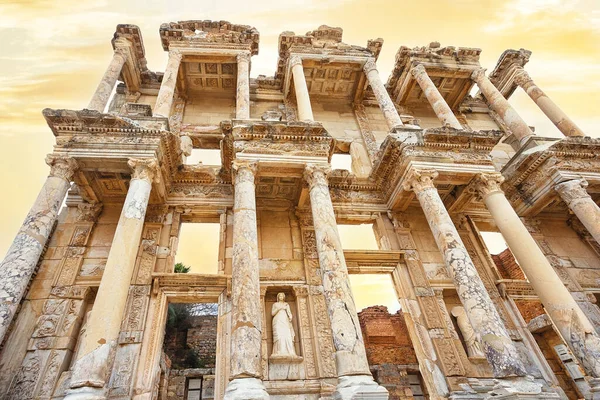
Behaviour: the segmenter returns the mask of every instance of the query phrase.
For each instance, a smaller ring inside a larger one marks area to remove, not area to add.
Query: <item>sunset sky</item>
[[[0,0],[0,172],[3,184],[2,206],[0,210],[0,256],[5,253],[49,172],[43,157],[52,150],[54,139],[41,114],[43,107],[81,109],[86,106],[112,55],[110,40],[118,22],[136,24],[141,28],[150,70],[163,71],[167,56],[160,44],[158,30],[162,22],[195,19],[225,20],[255,26],[261,34],[259,55],[252,58],[251,76],[274,74],[276,64],[278,35],[286,29],[302,34],[323,24],[343,27],[345,43],[366,45],[368,39],[382,37],[385,42],[378,63],[381,75],[386,79],[391,70],[396,50],[401,46],[423,46],[434,40],[446,45],[482,48],[481,65],[491,70],[504,49],[523,47],[534,52],[526,69],[536,82],[588,135],[598,136],[600,97],[600,3],[596,0],[567,1],[551,0],[437,0],[433,1],[377,0],[290,0],[283,1],[249,0],[146,1],[24,0],[18,1]],[[561,135],[521,90],[510,101],[530,125],[536,126],[536,133],[555,136]]]

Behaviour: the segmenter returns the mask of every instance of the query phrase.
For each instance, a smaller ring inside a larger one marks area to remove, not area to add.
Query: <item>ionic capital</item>
[[[519,68],[516,72],[514,79],[514,82],[519,86],[524,88],[525,87],[533,83],[533,81],[529,74],[523,68]]]
[[[290,57],[289,62],[291,68],[292,68],[297,65],[302,65],[302,59],[298,55],[294,55]]]
[[[328,165],[312,164],[307,164],[304,171],[304,178],[309,185],[311,189],[316,186],[328,186],[328,176],[332,169]]]
[[[417,65],[411,69],[411,73],[415,78],[423,74],[427,74],[427,73],[426,69],[423,64],[419,64]]]
[[[474,178],[469,186],[468,190],[478,196],[479,198],[484,199],[489,195],[493,193],[503,193],[501,186],[505,179],[500,172],[494,172],[492,173],[480,173]]]
[[[154,182],[158,183],[160,180],[160,171],[158,163],[156,159],[152,158],[130,158],[128,161],[128,166],[132,169],[132,174],[131,178],[134,179],[144,180],[150,183]]]
[[[239,53],[236,57],[236,59],[237,63],[244,62],[249,63],[251,58],[250,52],[245,52],[243,53]]]
[[[53,154],[49,154],[46,158],[46,163],[51,167],[50,172],[50,176],[59,177],[64,179],[70,183],[75,172],[78,168],[78,165],[74,158],[71,157]]]
[[[433,169],[411,169],[405,178],[402,184],[403,189],[407,191],[414,191],[416,194],[426,189],[435,188],[434,179],[439,175],[437,171]]]
[[[232,169],[233,179],[234,185],[244,182],[249,182],[254,183],[255,177],[257,170],[258,165],[256,161],[242,160],[237,159],[232,161]]]
[[[377,66],[374,58],[369,58],[366,62],[363,67],[365,74],[369,74],[372,71],[377,71]]]
[[[485,73],[486,69],[482,68],[477,68],[479,69],[474,70],[471,75],[471,79],[477,82],[485,78],[486,78]]]
[[[570,204],[572,201],[581,199],[592,198],[589,194],[586,189],[588,182],[584,179],[576,179],[564,182],[555,185],[555,189],[558,193],[565,203]]]

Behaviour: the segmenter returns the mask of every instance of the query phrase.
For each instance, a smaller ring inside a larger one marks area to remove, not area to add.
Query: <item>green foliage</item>
[[[177,273],[188,273],[192,267],[184,265],[183,263],[179,262],[180,263],[176,263],[174,267],[174,272]]]

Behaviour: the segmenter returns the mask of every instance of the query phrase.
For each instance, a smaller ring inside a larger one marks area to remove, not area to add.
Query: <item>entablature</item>
[[[514,80],[517,72],[527,64],[531,55],[531,51],[522,48],[518,50],[508,49],[503,52],[495,67],[489,75],[490,80],[503,95],[507,99],[513,94],[517,87],[517,85]]]

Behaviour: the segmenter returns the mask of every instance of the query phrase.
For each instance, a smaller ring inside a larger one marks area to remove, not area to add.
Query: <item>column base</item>
[[[67,390],[67,394],[64,398],[64,400],[105,400],[106,398],[103,388],[83,387]]]
[[[236,378],[229,382],[225,391],[223,400],[269,400],[269,396],[261,380],[256,378]]]
[[[337,386],[333,398],[335,400],[360,400],[364,399],[381,400],[386,400],[390,397],[388,391],[374,381],[371,375],[357,375],[353,376],[345,376],[339,377]]]
[[[450,393],[449,399],[454,400],[464,400],[487,399],[491,398],[507,400],[526,399],[560,399],[561,396],[543,383],[535,380],[530,376],[525,377],[497,378],[482,379],[480,378],[468,378],[468,384],[461,385],[464,391]]]

